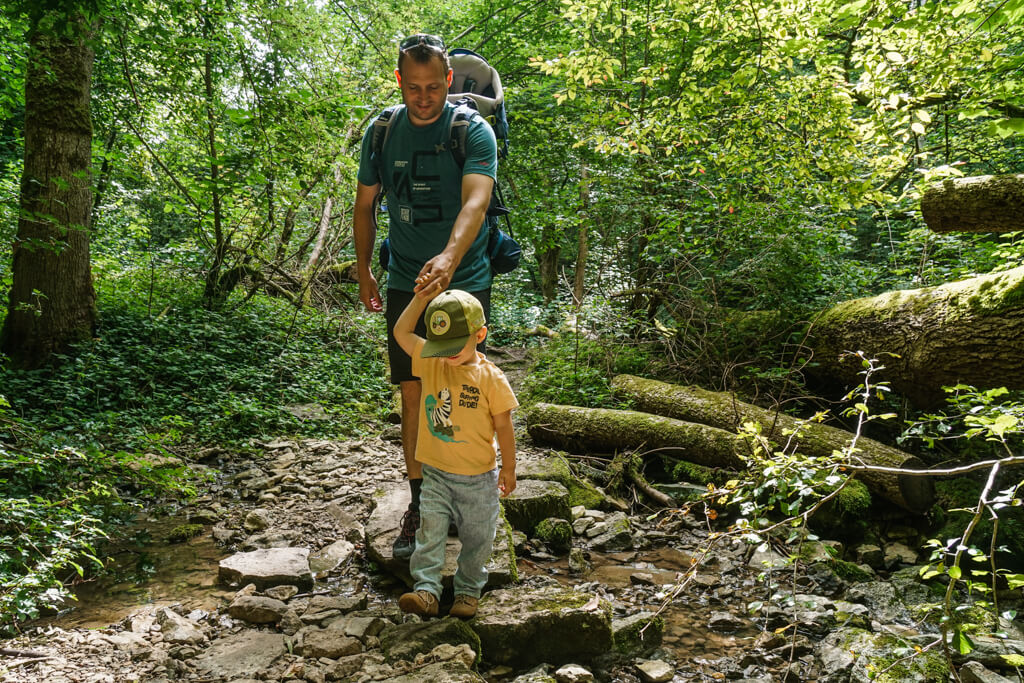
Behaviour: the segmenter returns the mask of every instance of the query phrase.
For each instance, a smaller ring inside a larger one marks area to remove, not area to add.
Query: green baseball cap
[[[436,297],[429,304],[424,317],[427,339],[422,350],[421,357],[428,358],[455,356],[464,348],[470,337],[486,324],[483,308],[478,299],[467,292],[460,290],[447,290]]]

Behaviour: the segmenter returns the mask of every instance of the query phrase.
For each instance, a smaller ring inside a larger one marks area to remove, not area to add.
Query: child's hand
[[[498,487],[501,493],[501,497],[505,498],[515,490],[517,485],[516,474],[514,466],[510,468],[503,467],[499,470]]]
[[[426,301],[430,301],[442,292],[441,283],[439,280],[434,280],[428,284],[423,284],[429,279],[426,275],[422,275],[415,280],[414,292],[417,298]]]

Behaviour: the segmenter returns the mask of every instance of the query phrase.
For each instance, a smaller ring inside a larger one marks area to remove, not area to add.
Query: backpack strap
[[[453,113],[449,130],[450,150],[455,161],[461,170],[464,166],[466,161],[467,149],[468,130],[474,116],[479,115],[478,111],[467,104],[459,104]]]
[[[394,105],[382,111],[374,122],[371,143],[371,160],[374,164],[377,172],[378,177],[383,187],[384,181],[384,176],[381,172],[380,163],[382,156],[383,150],[391,131],[390,125],[394,121],[395,115],[405,105]]]

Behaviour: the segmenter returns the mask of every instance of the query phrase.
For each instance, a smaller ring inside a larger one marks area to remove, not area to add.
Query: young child
[[[415,459],[424,464],[420,504],[421,519],[410,564],[415,589],[399,598],[400,609],[425,617],[437,616],[449,523],[455,522],[462,546],[454,579],[455,600],[449,614],[468,620],[476,614],[478,600],[487,579],[486,569],[495,536],[501,496],[508,496],[516,487],[515,443],[511,413],[519,404],[502,371],[475,348],[487,335],[482,306],[474,296],[458,289],[438,293],[438,282],[418,291],[394,326],[395,341],[412,357],[412,373],[422,378],[421,410]],[[414,334],[414,326],[426,307],[427,340]],[[501,452],[501,469],[496,469],[495,435]]]

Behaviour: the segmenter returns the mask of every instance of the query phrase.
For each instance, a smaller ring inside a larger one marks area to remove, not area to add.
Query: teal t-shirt
[[[390,132],[378,164],[371,159],[373,130],[372,122],[363,137],[358,178],[365,186],[382,183],[385,190],[389,220],[390,255],[388,287],[412,292],[416,277],[426,261],[440,253],[449,240],[454,222],[461,208],[462,175],[476,172],[496,179],[497,151],[495,136],[489,124],[477,115],[472,118],[467,134],[465,164],[460,170],[450,151],[450,124],[455,108],[448,102],[441,115],[435,122],[423,127],[413,126],[407,119],[405,107],[399,107],[390,125]],[[456,270],[450,287],[470,291],[481,291],[491,286],[492,275],[486,249],[488,238],[487,231],[482,229]]]

